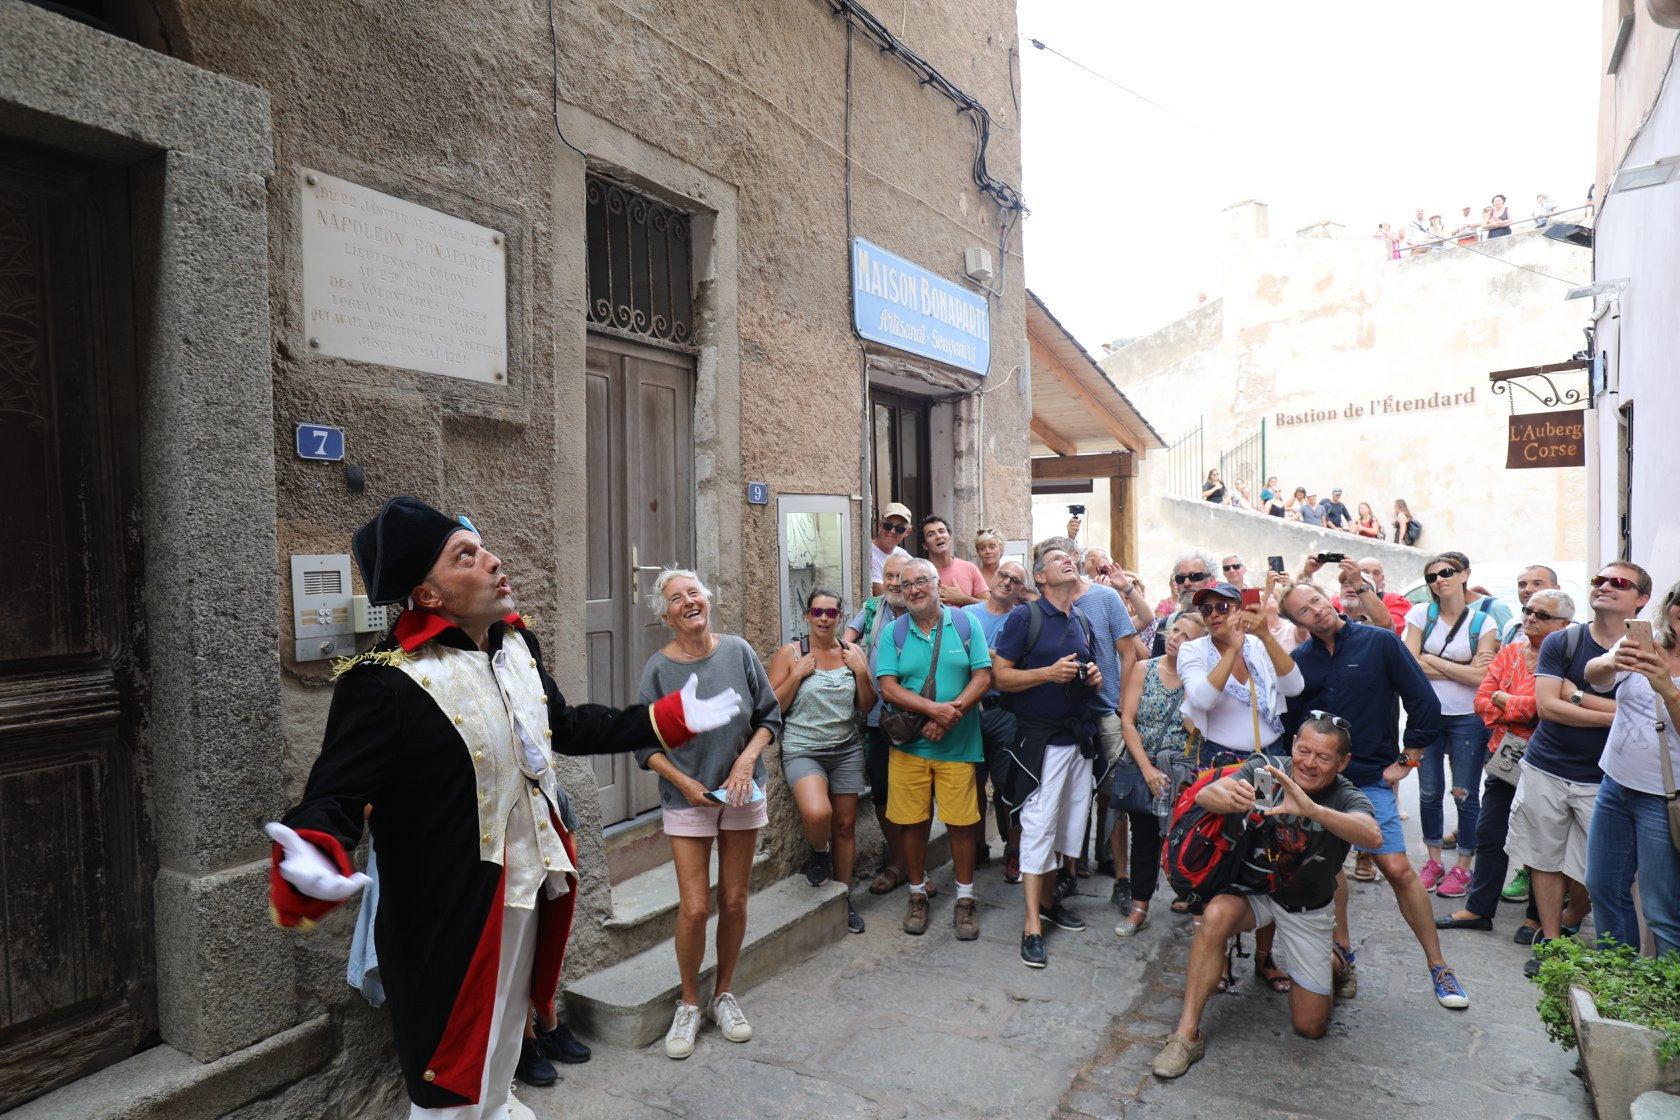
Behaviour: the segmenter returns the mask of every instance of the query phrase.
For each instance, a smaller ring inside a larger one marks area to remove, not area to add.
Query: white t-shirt
[[[1617,672],[1616,713],[1598,764],[1604,773],[1626,788],[1658,796],[1665,795],[1655,722],[1664,706],[1646,676],[1630,671]],[[1680,779],[1680,736],[1671,726],[1666,733],[1673,773]],[[1611,652],[1620,647],[1622,639],[1618,639]],[[1669,722],[1665,709],[1662,713],[1665,723]]]
[[[891,555],[899,555],[904,556],[908,559],[909,555],[903,548],[895,546],[890,553],[881,551],[872,539],[870,543],[871,556],[870,575],[871,584],[883,582],[883,565]]]
[[[1422,652],[1437,655],[1460,664],[1468,664],[1474,659],[1475,647],[1470,639],[1473,617],[1466,615],[1449,645],[1446,640],[1453,626],[1438,617],[1422,646]],[[1429,678],[1444,715],[1473,715],[1476,687],[1450,680]],[[1406,615],[1406,625],[1422,633],[1428,625],[1428,602],[1413,605]],[[1490,616],[1482,621],[1478,636],[1497,627]]]

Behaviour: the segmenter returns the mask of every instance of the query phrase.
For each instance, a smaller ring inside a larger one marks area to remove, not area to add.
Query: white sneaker
[[[734,1042],[746,1042],[752,1038],[752,1030],[744,1014],[739,1007],[732,993],[726,992],[715,997],[708,1006],[708,1016],[717,1025],[725,1038]]]
[[[698,1005],[686,1004],[679,1000],[674,1018],[665,1040],[665,1052],[671,1059],[684,1059],[692,1054],[700,1021],[700,1009]]]

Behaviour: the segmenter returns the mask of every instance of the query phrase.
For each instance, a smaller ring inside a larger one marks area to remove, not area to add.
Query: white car
[[[1482,588],[1509,606],[1513,619],[1520,617],[1516,585],[1519,574],[1537,562],[1499,562],[1473,563],[1470,575],[1469,588]],[[1574,621],[1589,622],[1592,617],[1588,597],[1590,590],[1584,563],[1575,562],[1540,561],[1557,573],[1560,587],[1574,602]],[[1425,583],[1420,579],[1400,592],[1413,603],[1427,603],[1430,597]]]

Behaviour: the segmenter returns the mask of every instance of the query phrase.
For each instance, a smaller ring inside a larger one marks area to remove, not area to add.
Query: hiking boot
[[[1353,999],[1358,995],[1358,980],[1355,961],[1356,953],[1352,949],[1344,950],[1338,945],[1333,945],[1333,956],[1337,967],[1333,969],[1333,983],[1334,997],[1338,999]]]
[[[830,850],[814,851],[811,858],[804,868],[804,873],[809,883],[813,886],[819,886],[828,881],[832,876],[832,856]]]
[[[929,902],[926,894],[918,891],[913,891],[909,893],[908,905],[902,925],[904,933],[918,936],[925,933],[929,918]]]
[[[716,996],[708,1005],[707,1014],[717,1025],[725,1038],[733,1042],[746,1042],[752,1038],[752,1029],[731,992],[725,992]]]
[[[1377,879],[1378,874],[1372,854],[1367,852],[1357,852],[1352,877],[1355,881],[1366,882],[1373,882]]]
[[[1419,878],[1427,892],[1434,893],[1438,884],[1446,873],[1442,864],[1430,858],[1418,871]]]
[[[1062,929],[1075,932],[1082,931],[1086,928],[1086,924],[1083,920],[1066,908],[1058,904],[1048,909],[1040,907],[1039,914],[1041,922],[1048,923]]]
[[[1170,1034],[1165,1046],[1152,1064],[1151,1069],[1154,1075],[1166,1079],[1177,1078],[1187,1072],[1190,1066],[1205,1056],[1205,1039],[1190,1040],[1175,1032]]]
[[[1522,867],[1516,874],[1509,883],[1502,889],[1500,897],[1502,901],[1515,903],[1526,902],[1530,896],[1530,873],[1528,867]]]
[[[542,1051],[547,1057],[565,1064],[581,1064],[589,1061],[592,1055],[591,1049],[577,1039],[567,1024],[558,1022],[556,1027],[546,1032],[539,1028],[536,1033],[537,1042]]]
[[[1437,897],[1450,898],[1464,897],[1468,892],[1471,882],[1471,875],[1462,867],[1456,865],[1449,869],[1436,888]]]
[[[542,1052],[535,1038],[523,1038],[521,1045],[521,1052],[514,1071],[515,1078],[523,1083],[536,1087],[545,1087],[553,1085],[558,1079],[558,1072],[550,1061]]]
[[[978,939],[980,931],[977,915],[977,904],[975,898],[957,898],[954,908],[954,922],[956,939],[960,941],[972,941]]]
[[[1043,935],[1023,933],[1020,954],[1022,962],[1029,967],[1043,969],[1047,964],[1047,955]]]
[[[698,1005],[684,1003],[679,999],[673,1022],[666,1036],[664,1045],[667,1056],[674,1059],[685,1059],[692,1054],[700,1020],[700,1009]]]

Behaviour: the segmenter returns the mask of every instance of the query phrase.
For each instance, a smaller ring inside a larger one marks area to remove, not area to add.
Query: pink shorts
[[[715,837],[720,830],[739,831],[759,829],[768,823],[767,797],[746,806],[689,806],[663,809],[663,831],[669,836],[698,837]]]

